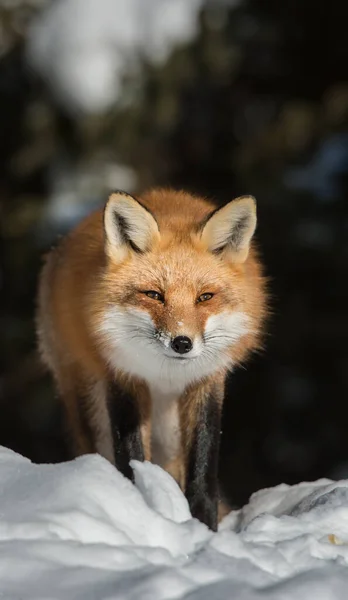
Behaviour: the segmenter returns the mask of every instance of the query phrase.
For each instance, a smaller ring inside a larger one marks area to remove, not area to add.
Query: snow
[[[131,462],[135,475],[135,486],[104,459],[96,455],[83,456],[71,462],[54,465],[36,465],[8,449],[0,448],[0,598],[8,600],[114,599],[151,600],[179,599],[192,600],[218,600],[236,598],[243,600],[269,599],[274,600],[346,600],[348,584],[348,481],[335,482],[324,480],[292,486],[283,485],[256,493],[242,510],[231,512],[221,524],[218,532],[214,534],[201,523],[191,518],[187,501],[172,478],[159,467],[148,463]]]
[[[47,6],[34,20],[29,32],[27,47],[28,62],[32,69],[46,79],[57,99],[71,112],[94,113],[101,113],[118,101],[122,87],[123,75],[136,74],[142,60],[146,59],[158,63],[165,61],[173,47],[190,40],[196,35],[198,15],[203,0],[128,0],[56,0]]]

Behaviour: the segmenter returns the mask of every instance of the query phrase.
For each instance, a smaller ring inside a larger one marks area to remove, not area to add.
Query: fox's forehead
[[[226,270],[224,264],[219,268],[217,261],[203,255],[197,251],[183,248],[174,249],[160,250],[138,258],[137,265],[134,264],[136,275],[140,283],[142,282],[147,283],[151,281],[164,288],[173,287],[180,287],[184,286],[193,291],[198,287],[206,285],[218,285],[221,278],[221,272]]]

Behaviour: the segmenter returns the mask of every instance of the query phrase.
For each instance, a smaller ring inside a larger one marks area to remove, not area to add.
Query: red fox
[[[186,495],[192,514],[214,531],[218,527],[218,486],[217,475],[221,419],[225,380],[228,372],[243,361],[249,353],[259,347],[266,309],[265,280],[252,241],[256,225],[256,203],[252,196],[240,197],[217,209],[205,199],[172,190],[154,189],[137,198],[119,191],[111,194],[103,211],[99,210],[87,217],[49,254],[41,274],[38,299],[37,324],[39,347],[43,360],[53,375],[64,407],[74,455],[96,452],[108,459],[126,476],[132,479],[131,459],[148,460],[160,465],[173,475]]]

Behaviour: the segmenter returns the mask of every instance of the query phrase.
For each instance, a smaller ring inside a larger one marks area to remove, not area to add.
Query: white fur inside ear
[[[214,213],[208,220],[203,229],[201,238],[211,252],[217,252],[229,248],[236,256],[240,253],[240,258],[244,260],[246,257],[252,237],[255,231],[257,221],[256,214],[256,204],[254,198],[250,196],[245,196],[232,201]]]
[[[139,252],[144,252],[148,250],[155,238],[159,238],[159,233],[157,224],[151,213],[144,208],[139,202],[129,195],[120,193],[114,193],[110,197],[107,203],[104,214],[104,225],[106,237],[108,253],[121,260],[127,254],[130,249]]]

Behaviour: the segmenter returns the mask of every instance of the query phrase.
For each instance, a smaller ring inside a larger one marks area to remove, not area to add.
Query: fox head
[[[255,347],[263,312],[262,279],[257,261],[250,246],[256,225],[256,203],[251,196],[241,197],[216,210],[204,200],[174,192],[153,192],[140,201],[122,192],[112,194],[105,207],[104,222],[106,267],[102,277],[102,290],[98,297],[103,299],[103,308],[98,305],[97,332],[103,354],[111,367],[163,388],[180,389],[213,373],[228,369],[244,358],[246,351]]]

